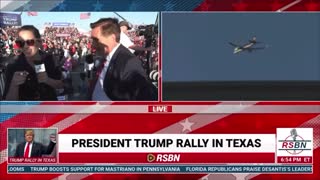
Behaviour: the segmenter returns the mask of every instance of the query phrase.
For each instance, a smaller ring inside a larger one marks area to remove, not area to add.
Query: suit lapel
[[[33,141],[31,152],[31,157],[36,157],[36,152],[37,144],[34,142]]]
[[[112,71],[115,63],[116,62],[115,58],[116,59],[118,55],[121,51],[123,47],[123,46],[121,43],[118,48],[113,55],[111,59],[109,64],[107,72],[108,71],[110,71],[108,70]]]
[[[106,75],[104,79],[104,86],[105,86],[107,82],[108,82],[112,75],[114,70],[114,66],[118,55],[121,51],[123,47],[123,46],[121,43],[118,48],[113,55],[109,63]]]

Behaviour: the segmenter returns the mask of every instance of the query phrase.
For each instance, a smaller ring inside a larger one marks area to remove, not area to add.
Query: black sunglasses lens
[[[28,46],[33,46],[35,44],[35,40],[27,40],[26,42]]]
[[[24,47],[25,42],[22,40],[16,40],[16,45],[20,48]]]

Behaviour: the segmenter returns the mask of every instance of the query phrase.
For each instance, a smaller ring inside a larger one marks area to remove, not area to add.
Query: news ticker
[[[313,173],[313,165],[248,165],[65,165],[53,166],[49,165],[43,166],[37,166],[15,165],[8,165],[7,169],[8,173],[300,173]]]

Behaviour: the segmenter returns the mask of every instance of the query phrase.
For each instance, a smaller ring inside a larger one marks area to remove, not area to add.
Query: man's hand
[[[45,72],[41,72],[37,74],[38,82],[41,83],[47,83],[48,79],[47,73]]]
[[[54,143],[56,143],[56,135],[54,134],[50,134],[50,140]]]
[[[13,76],[12,81],[13,85],[18,86],[25,83],[27,77],[29,73],[26,71],[16,71]]]

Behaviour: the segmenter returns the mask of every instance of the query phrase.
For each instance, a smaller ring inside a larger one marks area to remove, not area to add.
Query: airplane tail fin
[[[258,39],[254,36],[251,40],[248,41],[251,43],[257,43],[256,39]]]

